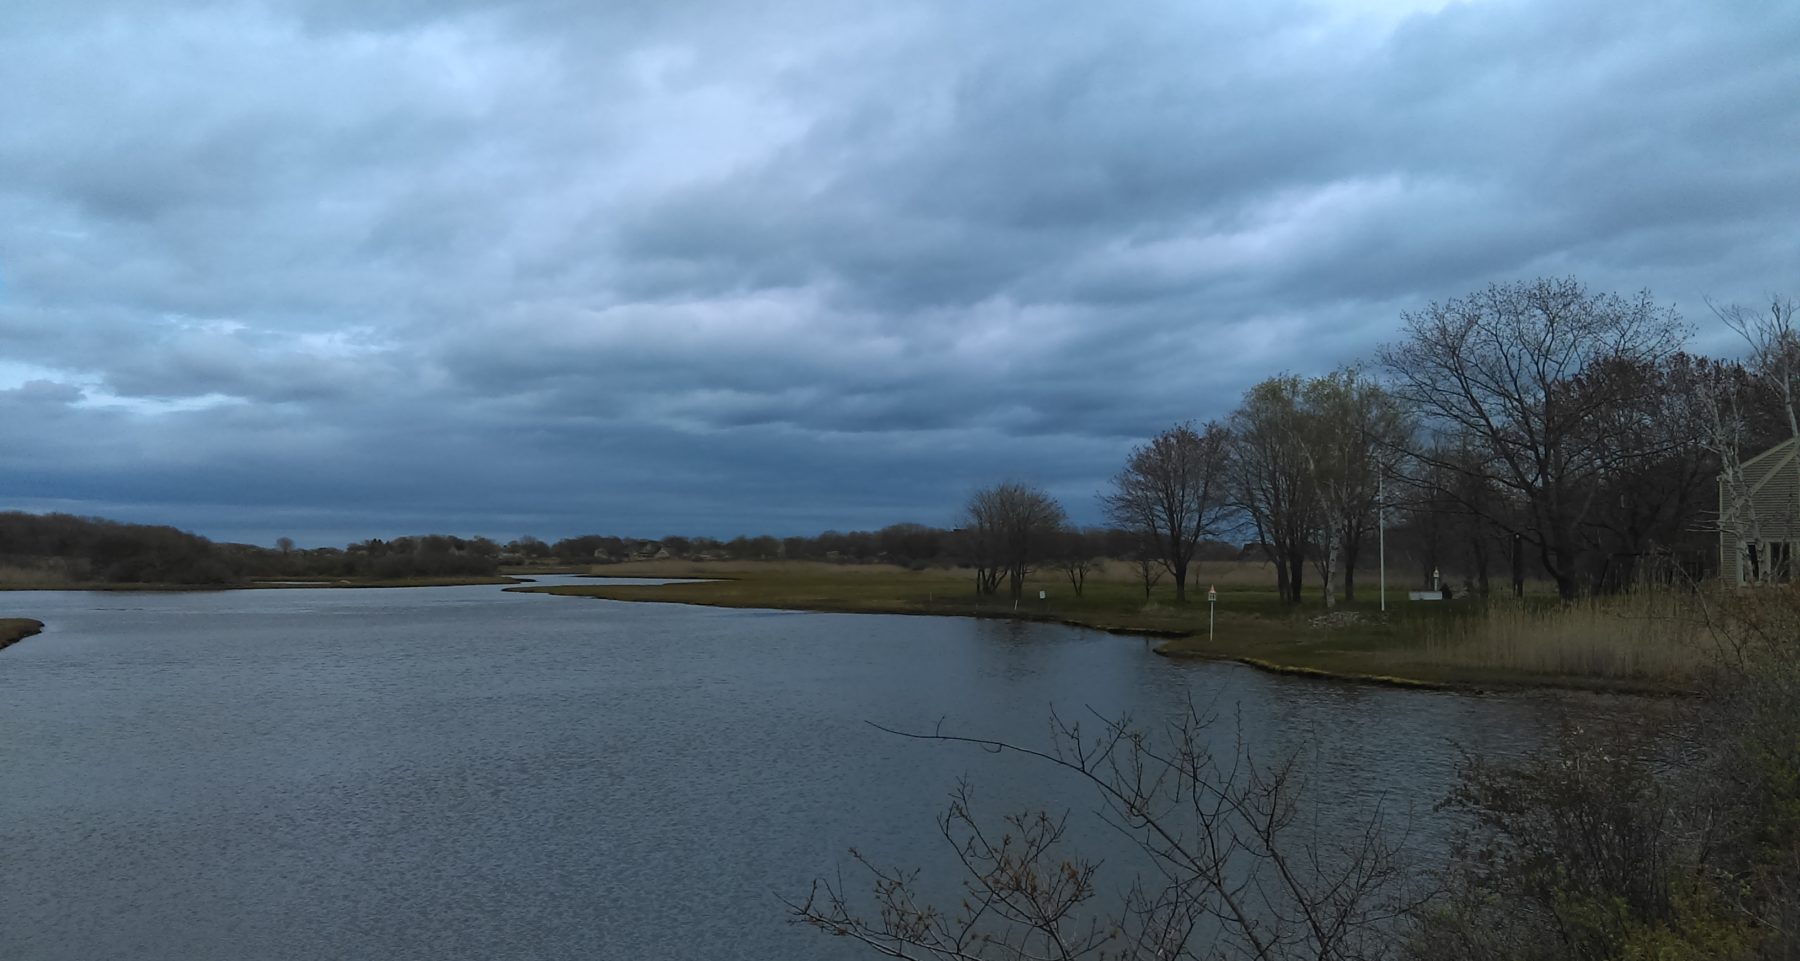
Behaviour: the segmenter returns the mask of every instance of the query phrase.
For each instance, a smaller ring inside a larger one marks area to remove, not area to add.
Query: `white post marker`
[[[1209,586],[1207,599],[1209,604],[1209,642],[1214,639],[1215,609],[1217,597],[1216,586]]]

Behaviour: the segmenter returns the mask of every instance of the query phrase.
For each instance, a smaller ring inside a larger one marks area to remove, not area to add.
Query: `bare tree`
[[[960,785],[938,826],[962,865],[963,883],[956,909],[939,909],[928,900],[917,873],[883,868],[853,850],[852,857],[871,876],[874,914],[864,914],[844,881],[816,881],[806,898],[790,902],[791,920],[836,936],[855,938],[885,957],[974,961],[978,959],[1189,959],[1230,957],[1340,961],[1388,957],[1400,932],[1395,921],[1419,905],[1393,844],[1385,838],[1380,811],[1336,845],[1306,833],[1296,802],[1298,774],[1294,760],[1265,766],[1249,756],[1241,741],[1212,734],[1214,718],[1191,707],[1158,736],[1123,720],[1100,717],[1093,733],[1052,716],[1052,745],[1041,750],[1002,741],[935,733],[903,736],[1021,754],[1091,785],[1100,800],[1099,819],[1135,846],[1150,867],[1131,882],[1111,912],[1096,911],[1100,863],[1067,853],[1070,815],[1025,811],[990,829],[976,814],[969,785]],[[1211,743],[1236,744],[1227,754],[1214,754]]]
[[[1063,572],[1076,596],[1082,596],[1087,576],[1100,565],[1098,539],[1087,531],[1072,527],[1068,527],[1058,533],[1056,540],[1056,566]]]
[[[1159,560],[1174,579],[1177,603],[1185,602],[1188,567],[1202,538],[1221,532],[1228,510],[1226,474],[1230,432],[1215,422],[1209,422],[1198,432],[1188,423],[1173,426],[1132,451],[1125,468],[1114,478],[1112,491],[1101,498],[1113,522],[1154,544]]]
[[[1433,464],[1453,474],[1477,470],[1523,507],[1518,519],[1484,513],[1493,522],[1507,524],[1533,546],[1565,599],[1580,593],[1581,531],[1606,480],[1664,453],[1659,440],[1643,447],[1637,435],[1612,432],[1612,418],[1631,416],[1644,399],[1629,392],[1627,379],[1609,376],[1614,369],[1637,364],[1657,364],[1679,348],[1684,332],[1678,317],[1643,293],[1632,299],[1590,292],[1574,279],[1494,284],[1481,292],[1404,315],[1408,339],[1381,352],[1398,394],[1444,433],[1467,435],[1482,455],[1474,463]],[[1411,457],[1427,461],[1430,450],[1414,449]]]
[[[1247,391],[1241,405],[1230,417],[1233,440],[1230,481],[1234,505],[1248,517],[1263,549],[1276,568],[1279,593],[1288,603],[1299,603],[1308,544],[1318,525],[1318,512],[1303,441],[1307,418],[1302,408],[1303,383],[1299,377],[1284,375],[1267,379]]]
[[[1751,496],[1750,483],[1743,469],[1744,452],[1750,445],[1751,419],[1746,402],[1746,382],[1750,375],[1741,368],[1719,364],[1707,370],[1698,391],[1698,402],[1702,417],[1702,441],[1715,457],[1719,470],[1720,494],[1716,527],[1744,544],[1748,550],[1746,579],[1752,582],[1760,581],[1762,572],[1757,551],[1762,541],[1761,517]]]
[[[1800,331],[1796,325],[1796,312],[1800,307],[1793,299],[1773,295],[1766,311],[1758,312],[1739,305],[1721,306],[1709,304],[1716,316],[1744,339],[1749,348],[1749,363],[1751,371],[1774,390],[1791,437],[1800,438]]]
[[[1490,482],[1484,470],[1478,448],[1465,433],[1448,438],[1432,451],[1448,463],[1464,464],[1467,470],[1446,472],[1438,478],[1450,485],[1451,496],[1442,500],[1449,512],[1448,532],[1461,551],[1453,551],[1451,556],[1459,556],[1466,562],[1465,581],[1479,596],[1486,597],[1490,591],[1490,560],[1495,524],[1488,518],[1496,516],[1509,516],[1510,500]]]
[[[1713,431],[1717,389],[1726,384],[1743,384],[1742,371],[1732,372],[1732,366],[1678,352],[1657,364],[1639,363],[1618,366],[1605,375],[1616,382],[1608,388],[1638,399],[1613,411],[1604,428],[1621,447],[1652,452],[1629,470],[1617,471],[1604,478],[1589,522],[1581,527],[1585,545],[1598,564],[1597,586],[1606,590],[1627,590],[1647,577],[1671,572],[1670,564],[1686,549],[1692,575],[1699,577],[1696,537],[1717,499],[1716,480],[1722,468]]]
[[[964,558],[974,571],[978,595],[991,595],[996,592],[1004,572],[1004,519],[997,488],[988,488],[973,493],[965,506],[958,534]]]
[[[1017,603],[1023,591],[1023,581],[1036,563],[1053,555],[1056,536],[1066,522],[1066,514],[1054,498],[1037,487],[1018,482],[1008,481],[976,492],[965,507],[963,524],[977,572],[978,587],[982,593],[993,594],[1003,574],[1008,584],[1011,598]]]
[[[1143,589],[1146,603],[1150,600],[1153,589],[1161,580],[1165,570],[1160,561],[1154,545],[1140,538],[1131,556],[1132,568],[1137,575]]]

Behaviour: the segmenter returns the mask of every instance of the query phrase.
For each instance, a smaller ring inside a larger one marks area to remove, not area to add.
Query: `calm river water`
[[[1061,627],[956,619],[742,611],[559,598],[466,587],[393,590],[276,590],[189,594],[0,593],[7,612],[45,620],[48,631],[0,653],[0,958],[54,959],[830,959],[868,957],[845,942],[786,925],[778,895],[801,895],[812,876],[834,873],[852,844],[887,864],[944,864],[934,820],[959,776],[968,775],[995,815],[1028,802],[1091,809],[1092,794],[1010,758],[896,738],[864,723],[1007,737],[1042,745],[1050,708],[1163,718],[1194,697],[1236,717],[1257,753],[1305,752],[1308,801],[1327,813],[1415,807],[1428,840],[1443,822],[1429,810],[1450,783],[1457,744],[1490,751],[1528,750],[1566,713],[1595,711],[1596,702],[1539,695],[1477,697],[1336,685],[1270,676],[1235,666],[1162,660],[1142,640]]]

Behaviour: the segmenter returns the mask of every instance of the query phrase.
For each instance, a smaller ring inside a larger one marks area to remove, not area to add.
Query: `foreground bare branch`
[[[1100,863],[1066,853],[1070,816],[1033,812],[1008,815],[997,838],[975,814],[971,786],[960,784],[938,826],[960,862],[963,893],[957,908],[946,911],[928,902],[920,892],[917,871],[881,868],[853,850],[852,857],[872,881],[872,914],[857,908],[842,877],[817,881],[805,899],[789,902],[792,921],[862,942],[887,957],[946,959],[1126,959],[1233,958],[1351,960],[1389,956],[1396,933],[1395,920],[1416,908],[1424,896],[1408,890],[1395,843],[1387,837],[1379,810],[1345,839],[1299,818],[1297,765],[1292,759],[1272,765],[1259,764],[1237,737],[1221,752],[1212,747],[1216,718],[1191,707],[1155,737],[1124,719],[1092,715],[1088,730],[1052,714],[1050,745],[1042,750],[995,739],[880,729],[910,739],[970,745],[995,753],[1012,752],[1073,774],[1097,791],[1099,820],[1130,842],[1145,867],[1116,889],[1110,912],[1098,909]]]

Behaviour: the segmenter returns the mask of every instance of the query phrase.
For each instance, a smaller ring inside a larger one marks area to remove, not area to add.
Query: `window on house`
[[[1794,546],[1793,542],[1770,542],[1768,546],[1768,580],[1779,582],[1786,582],[1792,579]]]

